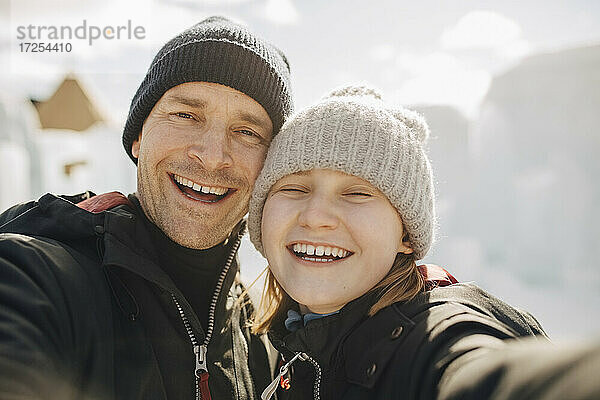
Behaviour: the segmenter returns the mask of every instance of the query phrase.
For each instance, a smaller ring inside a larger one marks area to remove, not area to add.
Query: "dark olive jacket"
[[[348,304],[337,314],[309,321],[303,328],[291,333],[284,329],[282,319],[276,320],[269,337],[275,347],[283,355],[282,367],[300,352],[300,355],[278,379],[277,399],[345,399],[530,399],[593,398],[600,393],[599,385],[590,386],[590,359],[600,367],[600,346],[568,348],[551,346],[540,325],[530,314],[517,310],[471,283],[458,283],[424,292],[411,301],[397,303],[385,308],[370,318],[366,317],[369,308],[374,302],[372,295],[366,295]],[[571,373],[571,368],[588,373],[580,378],[588,388],[579,392],[574,385],[577,381]],[[593,350],[591,356],[586,355],[586,349]]]
[[[265,348],[261,340],[249,333],[246,324],[249,308],[236,301],[243,289],[236,279],[238,268],[236,254],[244,227],[240,226],[228,257],[222,264],[231,266],[218,277],[223,287],[214,297],[214,326],[202,327],[189,304],[164,271],[154,263],[154,250],[144,224],[133,212],[124,196],[112,194],[87,198],[90,194],[65,198],[47,194],[38,201],[16,206],[0,215],[0,399],[84,399],[105,400],[166,399],[165,388],[173,376],[184,376],[180,391],[182,400],[199,398],[196,388],[194,345],[207,344],[207,366],[212,399],[257,399],[257,393],[271,380]],[[182,357],[179,371],[161,371],[154,352],[157,345]]]

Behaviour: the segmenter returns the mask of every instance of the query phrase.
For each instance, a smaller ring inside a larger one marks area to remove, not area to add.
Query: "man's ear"
[[[139,153],[141,141],[142,134],[141,131],[137,139],[133,142],[131,150],[132,155],[137,159],[138,157],[139,159]]]

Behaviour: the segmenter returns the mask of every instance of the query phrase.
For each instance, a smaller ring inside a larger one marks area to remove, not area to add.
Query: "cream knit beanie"
[[[374,89],[363,86],[349,86],[334,91],[318,103],[292,116],[284,125],[272,142],[262,170],[256,182],[250,203],[248,225],[251,240],[259,252],[264,255],[261,239],[261,223],[263,208],[269,191],[278,180],[287,175],[313,169],[329,169],[343,172],[363,178],[384,193],[399,212],[403,222],[416,259],[420,259],[425,256],[433,241],[435,220],[433,177],[429,161],[424,148],[429,134],[429,129],[425,120],[416,112],[399,107],[388,107],[381,101],[381,97]]]

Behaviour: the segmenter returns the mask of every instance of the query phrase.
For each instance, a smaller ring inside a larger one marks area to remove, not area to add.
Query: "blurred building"
[[[436,234],[437,240],[427,259],[433,262],[446,262],[456,276],[473,276],[474,270],[482,268],[481,250],[479,241],[472,236],[472,226],[476,221],[471,214],[470,190],[474,183],[475,174],[473,167],[474,161],[470,146],[469,132],[472,122],[456,109],[449,106],[434,105],[412,107],[424,116],[428,122],[431,132],[428,144],[428,153],[431,160],[434,175],[436,192],[436,207],[438,227]]]
[[[526,59],[518,66],[495,79],[482,105],[480,116],[474,127],[474,147],[477,165],[475,182],[471,196],[474,200],[472,210],[479,223],[473,234],[482,240],[487,264],[492,268],[499,267],[505,268],[525,280],[538,283],[565,281],[600,291],[600,270],[595,264],[600,258],[600,162],[598,155],[600,147],[600,45],[535,56]]]
[[[600,111],[600,45],[528,57],[518,65],[495,78],[481,106],[479,115],[472,121],[466,119],[454,109],[442,106],[415,107],[428,119],[431,130],[429,149],[436,181],[439,228],[436,243],[425,261],[444,265],[461,280],[472,280],[515,305],[523,305],[541,320],[546,329],[555,337],[600,331],[600,322],[592,317],[600,306],[600,267],[596,264],[600,258]]]
[[[73,76],[67,76],[59,85],[53,94],[47,99],[5,99],[0,106],[0,187],[0,209],[4,209],[12,204],[38,197],[46,192],[69,194],[90,190],[97,192],[116,190],[128,191],[135,187],[135,170],[122,149],[119,127],[99,111],[97,104],[84,88],[81,82]]]
[[[69,130],[79,132],[83,132],[91,128],[94,124],[104,122],[104,120],[77,80],[72,77],[66,77],[51,97],[44,101],[32,100],[37,112],[41,129],[48,129]]]
[[[21,99],[12,97],[6,93],[2,93],[0,100],[0,211],[16,202],[20,202],[30,197],[35,187],[40,185],[39,179],[33,171],[39,171],[37,152],[32,127],[36,122],[35,111],[27,99]]]

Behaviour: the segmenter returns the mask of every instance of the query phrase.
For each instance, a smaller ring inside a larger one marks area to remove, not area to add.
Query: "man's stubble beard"
[[[248,210],[247,204],[236,221],[229,222],[227,217],[237,210],[232,208],[220,219],[213,216],[194,213],[193,210],[182,207],[178,207],[170,201],[167,195],[169,188],[163,186],[158,179],[151,183],[151,178],[157,178],[157,174],[149,174],[144,164],[139,163],[137,177],[137,196],[144,212],[149,220],[157,226],[171,240],[182,246],[193,249],[206,249],[214,246],[226,239]],[[224,174],[220,174],[219,183],[233,183],[232,186],[241,187],[248,186],[239,178],[234,179]],[[188,176],[197,176],[187,168]],[[186,168],[178,168],[178,172],[183,169],[185,174]],[[183,224],[185,220],[194,222]],[[230,203],[232,199],[227,199]]]

